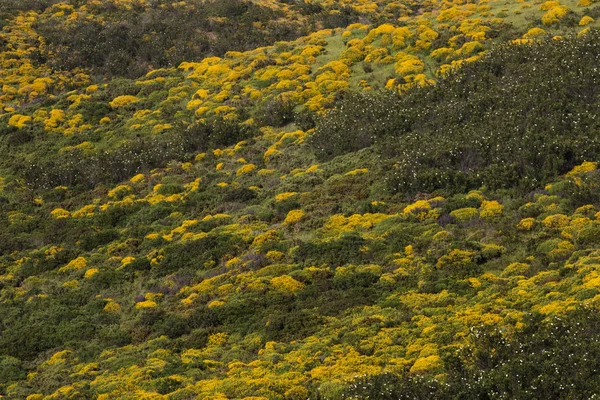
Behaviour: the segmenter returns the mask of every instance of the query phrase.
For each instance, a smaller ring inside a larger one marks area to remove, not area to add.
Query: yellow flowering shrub
[[[56,219],[65,219],[70,217],[71,216],[70,212],[64,209],[60,208],[56,208],[51,212],[51,216]]]
[[[472,190],[474,191],[470,191],[465,197],[466,199],[471,200],[478,200],[480,203],[484,201],[486,199],[485,198],[481,192],[477,190]]]
[[[99,272],[100,271],[96,268],[90,268],[85,272],[84,277],[85,279],[89,279],[91,278]]]
[[[72,353],[72,351],[68,350],[62,350],[52,355],[49,359],[44,362],[44,365],[56,365],[61,363],[65,363],[68,359],[68,358]]]
[[[568,241],[564,240],[558,243],[556,247],[549,252],[548,255],[551,260],[556,261],[562,260],[568,258],[575,250],[575,246]]]
[[[208,345],[211,346],[220,346],[225,344],[226,343],[229,336],[226,332],[219,332],[221,333],[216,333],[209,336],[208,339]]]
[[[22,115],[18,114],[12,115],[8,122],[8,125],[13,126],[19,129],[21,129],[28,125],[32,120],[33,119],[29,116]]]
[[[416,58],[412,58],[414,59],[403,60],[396,63],[395,68],[396,74],[400,76],[404,77],[408,75],[418,74],[424,71],[424,62]]]
[[[297,195],[299,193],[295,192],[283,192],[285,193],[281,193],[275,196],[275,201],[278,202],[284,201],[289,199]]]
[[[120,108],[131,104],[140,101],[140,99],[135,96],[129,95],[122,95],[124,96],[119,96],[115,98],[110,102],[109,101],[109,106],[112,108]]]
[[[522,263],[511,263],[505,268],[501,274],[501,276],[505,277],[507,276],[522,275],[528,271],[530,266],[528,264]]]
[[[284,224],[288,225],[292,225],[298,223],[305,215],[304,211],[303,211],[299,209],[295,209],[297,210],[293,210],[289,211],[284,221]]]
[[[281,261],[284,257],[285,256],[283,252],[278,251],[274,250],[270,250],[272,251],[268,251],[266,255],[267,259],[272,262],[276,262]]]
[[[77,271],[83,269],[87,266],[87,260],[83,257],[80,256],[75,259],[71,260],[68,264],[63,267],[60,268],[59,271],[60,272]]]
[[[138,309],[146,309],[155,308],[157,307],[157,303],[151,300],[147,300],[143,301],[136,303],[135,308]]]
[[[480,217],[483,219],[491,219],[496,218],[502,215],[504,208],[499,202],[494,200],[490,201],[484,200],[480,208]]]
[[[227,269],[231,269],[236,267],[242,264],[241,258],[235,257],[226,262],[225,265]]]
[[[188,306],[192,305],[194,302],[199,296],[197,293],[191,293],[189,296],[184,299],[181,300],[181,304]]]
[[[541,20],[544,25],[551,25],[560,22],[560,20],[566,16],[569,10],[566,6],[558,5],[550,9],[543,15]],[[548,3],[550,2],[545,2]]]
[[[48,119],[44,121],[46,131],[53,131],[57,130],[60,124],[66,120],[66,115],[64,111],[59,109],[51,109]]]
[[[330,217],[323,227],[323,230],[328,233],[336,234],[360,230],[369,230],[379,223],[391,217],[390,215],[382,214],[375,214],[367,213],[363,215],[355,214],[349,217],[345,217],[341,214],[337,214]]]
[[[567,176],[574,176],[579,175],[585,173],[591,172],[597,169],[599,163],[595,162],[591,162],[587,161],[575,167],[570,171],[567,174]]]
[[[124,257],[121,261],[121,268],[126,266],[130,264],[135,261],[135,257],[129,256],[128,257]]]
[[[222,307],[226,303],[220,300],[213,300],[207,304],[207,306],[209,309]]]
[[[542,222],[545,228],[550,229],[559,229],[565,227],[570,223],[570,219],[567,215],[561,214],[555,214],[549,216],[545,218]]]
[[[285,275],[277,277],[271,279],[270,282],[273,288],[279,291],[283,292],[287,292],[294,293],[303,289],[305,284],[296,280],[288,275]]]
[[[454,249],[449,253],[439,258],[436,264],[436,268],[445,271],[452,273],[461,272],[468,272],[468,270],[472,265],[475,252],[468,250]]]
[[[422,374],[427,373],[441,369],[443,365],[440,357],[436,355],[430,355],[430,356],[418,358],[415,362],[408,373],[412,374]]]
[[[192,366],[197,365],[199,366],[203,364],[203,352],[200,350],[191,348],[184,351],[181,355],[181,360],[184,365]]]
[[[360,168],[362,169],[357,169],[347,172],[345,175],[349,176],[365,174],[368,173],[368,169],[366,168]]]
[[[546,35],[547,33],[545,30],[537,27],[535,27],[530,29],[529,28],[528,32],[523,35],[523,38],[528,39],[541,37]]]
[[[403,211],[405,215],[414,214],[420,214],[424,210],[428,210],[432,207],[431,206],[429,202],[425,200],[419,200],[414,203],[409,205],[405,207]]]
[[[277,242],[281,240],[280,236],[278,231],[274,230],[269,230],[265,232],[258,235],[254,238],[252,243],[251,248],[259,248],[266,244]]]
[[[549,0],[544,2],[540,5],[539,9],[543,11],[547,11],[551,9],[560,5],[559,1],[553,0]]]
[[[132,191],[131,187],[127,185],[119,185],[113,189],[108,192],[108,197],[113,198],[121,198]]]
[[[246,164],[239,168],[236,172],[236,176],[240,176],[243,175],[248,174],[256,170],[256,165],[252,164]]]
[[[143,182],[145,179],[145,175],[141,173],[140,173],[131,178],[130,181],[131,183],[135,184]]]
[[[75,218],[83,218],[90,217],[94,215],[96,209],[96,205],[87,205],[72,213],[72,217]]]
[[[419,200],[407,206],[403,210],[403,214],[406,216],[416,216],[419,220],[423,220],[428,217],[429,212],[433,208],[430,202],[426,200]]]
[[[527,231],[533,229],[536,223],[536,219],[529,217],[531,218],[525,218],[520,221],[517,226],[517,229]]]
[[[478,216],[479,212],[478,209],[474,208],[462,208],[460,209],[454,210],[449,214],[453,217],[458,221],[460,222],[464,222],[469,221]]]

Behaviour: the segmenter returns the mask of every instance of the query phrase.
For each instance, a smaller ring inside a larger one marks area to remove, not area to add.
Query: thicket
[[[581,307],[561,318],[556,317],[545,320],[538,314],[529,314],[526,328],[508,338],[496,327],[480,327],[473,330],[469,338],[471,344],[443,358],[449,375],[440,380],[407,374],[403,376],[388,374],[358,378],[347,388],[344,398],[374,398],[383,400],[420,399],[528,399],[551,398],[592,398],[600,392],[600,382],[597,377],[600,352],[600,313],[594,308]]]
[[[320,6],[309,6],[302,2],[292,5],[293,12],[308,13],[308,18],[301,20],[288,16],[281,10],[242,0],[229,0],[209,2],[191,1],[184,4],[161,0],[145,4],[135,3],[128,9],[119,8],[110,2],[93,4],[88,7],[91,14],[102,18],[77,18],[67,23],[59,18],[47,18],[36,25],[36,30],[45,38],[47,45],[36,56],[37,62],[46,63],[56,70],[71,70],[77,67],[85,68],[100,75],[138,77],[153,69],[176,66],[185,61],[192,61],[215,55],[222,56],[227,52],[249,50],[308,34],[315,25],[331,28],[345,26],[357,20],[359,15],[349,7],[332,13]]]
[[[580,38],[544,41],[519,45],[503,45],[433,85],[410,90],[400,96],[391,93],[349,94],[319,123],[310,143],[320,159],[327,159],[376,144],[380,151],[389,189],[402,193],[430,192],[439,189],[458,192],[484,185],[492,189],[509,188],[529,190],[568,170],[584,160],[597,159],[600,152],[600,138],[593,134],[600,128],[600,122],[596,117],[600,111],[600,32],[593,31]]]
[[[45,10],[48,7],[59,2],[61,0],[3,0],[0,4],[0,14],[5,13],[13,13],[19,11],[24,11],[28,10],[41,11]]]
[[[209,55],[223,55],[226,51],[251,49],[281,40],[290,39],[304,33],[296,23],[279,23],[275,21],[284,15],[250,2],[235,0],[227,0],[207,3],[193,2],[184,7],[165,1],[152,2],[148,7],[137,4],[132,10],[120,10],[109,3],[102,3],[90,6],[93,14],[103,16],[105,21],[83,19],[67,24],[61,24],[55,19],[48,19],[37,26],[37,30],[46,38],[48,45],[40,57],[55,69],[70,70],[76,67],[88,68],[99,74],[134,77],[139,76],[155,68],[176,66],[183,61],[197,60]],[[270,24],[270,29],[260,30],[253,27],[253,23]]]
[[[248,139],[256,134],[256,127],[241,124],[236,120],[226,120],[217,117],[206,121],[198,122],[188,126],[179,125],[169,135],[134,136],[111,145],[103,151],[88,152],[76,148],[58,153],[41,145],[37,142],[11,153],[11,157],[4,162],[11,166],[20,165],[20,175],[34,188],[51,188],[57,186],[78,186],[82,188],[92,188],[99,184],[107,184],[125,180],[139,172],[165,166],[169,161],[191,159],[197,152],[234,144],[241,140]],[[24,143],[30,142],[35,135],[25,130],[13,132],[20,138],[25,136]],[[4,143],[7,147],[15,144],[15,136],[6,135]],[[41,143],[47,142],[42,138]]]

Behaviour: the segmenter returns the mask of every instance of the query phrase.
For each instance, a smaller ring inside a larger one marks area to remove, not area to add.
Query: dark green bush
[[[332,241],[316,243],[313,242],[301,244],[294,255],[295,262],[313,265],[328,264],[334,266],[338,266],[353,263],[359,263],[368,256],[361,251],[361,248],[367,244],[367,241],[360,236],[357,232],[345,233],[340,239]]]
[[[63,24],[55,18],[46,18],[36,28],[45,38],[48,45],[40,56],[47,59],[53,68],[61,70],[70,70],[77,67],[91,69],[97,74],[115,76],[138,77],[152,69],[177,66],[183,61],[198,60],[210,55],[222,55],[231,50],[247,50],[299,36],[306,32],[299,22],[280,22],[281,12],[249,2],[238,0],[229,0],[213,2],[188,1],[185,7],[161,0],[134,7],[126,12],[107,3],[95,3],[88,8],[94,14],[101,14],[104,20],[101,24],[97,19],[78,19],[68,24]],[[29,0],[30,5],[41,9],[52,2]],[[14,10],[23,6],[12,0],[1,9]],[[262,23],[266,27],[261,29],[255,27],[254,23]]]
[[[291,101],[287,101],[280,99],[273,99],[267,101],[261,105],[256,115],[256,119],[259,125],[278,127],[284,126],[294,121],[294,109],[295,105]]]

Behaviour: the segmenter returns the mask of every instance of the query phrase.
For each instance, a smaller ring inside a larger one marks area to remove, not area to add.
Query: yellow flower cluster
[[[304,284],[287,275],[283,275],[278,277],[272,278],[270,282],[273,288],[279,291],[283,292],[296,293],[304,288]]]
[[[284,224],[289,225],[293,225],[298,223],[305,215],[304,211],[297,209],[298,210],[293,210],[289,211],[284,221]]]
[[[75,259],[71,261],[66,265],[60,268],[59,271],[60,272],[77,271],[83,269],[87,266],[87,260],[83,257],[80,256]]]
[[[135,96],[127,95],[122,95],[124,96],[119,96],[114,99],[110,102],[109,101],[109,106],[112,108],[119,108],[124,107],[133,103],[140,101],[140,99]]]

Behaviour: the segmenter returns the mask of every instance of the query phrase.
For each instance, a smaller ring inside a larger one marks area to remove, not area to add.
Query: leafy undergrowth
[[[133,37],[147,30],[170,7],[194,7],[195,1],[161,8],[162,2],[98,1],[91,5],[35,1],[2,5],[0,127],[2,152],[0,198],[0,394],[12,399],[231,399],[566,398],[591,397],[600,391],[597,377],[600,292],[600,181],[598,138],[598,56],[597,7],[587,0],[577,3],[533,2],[462,4],[393,2],[354,2],[349,9],[339,2],[298,2],[213,3],[211,7],[242,4],[239,19],[257,7],[312,31],[329,21],[335,27],[344,15],[374,22],[316,31],[305,37],[244,52],[209,50],[222,55],[153,70],[136,79],[119,78],[106,60],[116,55],[79,53],[89,26],[105,16],[104,35],[136,13],[146,16]],[[140,46],[126,57],[132,77],[150,68]],[[209,18],[221,34],[240,24],[216,14]],[[251,22],[246,27],[268,42],[275,27]],[[152,52],[168,65],[188,55],[175,40],[171,60]],[[60,43],[76,52],[70,60],[57,50]]]
[[[596,318],[600,292],[597,241],[600,174],[595,163],[586,162],[545,188],[524,196],[499,196],[478,191],[448,197],[426,196],[409,204],[376,191],[378,177],[367,167],[374,154],[364,150],[354,156],[312,166],[287,165],[285,177],[279,171],[291,160],[303,160],[300,132],[269,133],[259,140],[199,156],[197,161],[142,175],[97,196],[86,206],[62,187],[47,193],[62,198],[8,213],[3,241],[5,270],[2,279],[2,377],[17,383],[4,387],[10,399],[37,393],[56,398],[99,396],[103,398],[241,398],[258,395],[267,398],[341,398],[347,390],[357,396],[351,382],[358,376],[384,376],[388,386],[417,398],[430,389],[441,399],[467,381],[475,387],[461,389],[471,396],[499,393],[509,397],[561,392],[558,383],[594,393],[595,349],[582,344],[594,342],[596,320],[584,320],[580,336],[559,335],[552,340],[536,339],[534,334],[552,335],[554,323],[571,324],[570,314],[585,306],[588,318]],[[288,157],[259,170],[251,161],[259,149],[276,145]],[[574,376],[565,375],[566,361],[581,363]],[[37,248],[19,252],[18,246],[35,239]],[[532,378],[547,380],[538,391],[529,387]],[[519,367],[529,373],[510,380]],[[524,355],[513,346],[525,346],[529,352]],[[554,368],[563,381],[553,381]],[[563,357],[568,348],[575,358]]]

